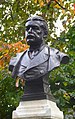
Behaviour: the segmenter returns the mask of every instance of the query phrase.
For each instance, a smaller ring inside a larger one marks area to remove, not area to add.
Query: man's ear
[[[48,32],[45,31],[47,30],[42,30],[44,31],[43,34],[43,38],[47,38]]]
[[[47,38],[47,35],[44,35],[43,38]]]
[[[43,38],[47,38],[48,33],[48,29],[47,31],[44,27],[43,30]]]

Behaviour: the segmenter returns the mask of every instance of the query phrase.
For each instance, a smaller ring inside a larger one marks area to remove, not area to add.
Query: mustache
[[[31,38],[35,37],[35,34],[31,33],[27,35],[27,38]]]

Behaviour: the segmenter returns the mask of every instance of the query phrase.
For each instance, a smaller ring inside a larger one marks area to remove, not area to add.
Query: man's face
[[[43,36],[43,33],[42,28],[41,28],[39,23],[41,22],[38,21],[28,21],[26,24],[26,29],[25,34],[26,40],[28,45],[34,45],[41,44]]]

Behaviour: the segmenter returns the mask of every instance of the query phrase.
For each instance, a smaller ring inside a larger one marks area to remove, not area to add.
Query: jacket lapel
[[[48,48],[46,46],[41,52],[32,59],[30,59],[28,55],[28,50],[26,53],[23,57],[21,63],[22,66],[26,67],[25,70],[25,72],[28,70],[41,64],[48,60],[49,55],[48,54]]]
[[[26,51],[22,53],[17,55],[17,60],[18,58],[16,65],[15,65],[12,73],[12,77],[15,78],[16,78],[17,75],[20,67],[20,64],[24,66],[25,68],[25,72],[30,69],[39,65],[44,62],[48,60],[49,57],[48,52],[48,47],[44,47],[44,49],[37,55],[32,59],[29,59],[28,55],[28,51]]]

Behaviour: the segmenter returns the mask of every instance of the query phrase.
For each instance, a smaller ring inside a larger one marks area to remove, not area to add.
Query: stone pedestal
[[[13,111],[12,115],[12,119],[63,119],[63,112],[59,110],[59,109],[56,104],[56,103],[46,99],[42,99],[44,100],[40,100],[28,101],[24,101],[20,102],[19,106],[17,107],[15,111]]]

